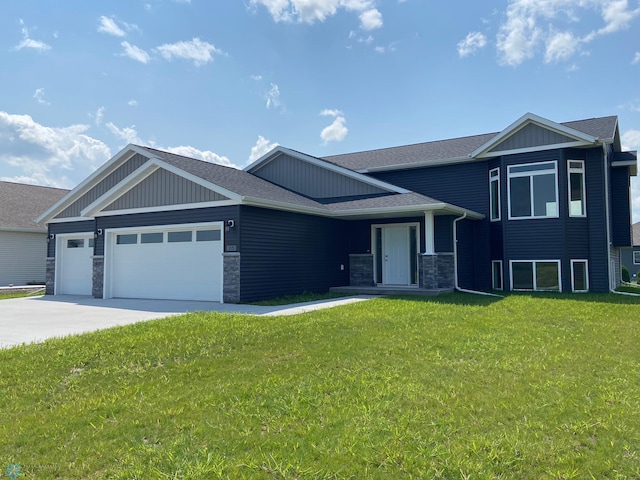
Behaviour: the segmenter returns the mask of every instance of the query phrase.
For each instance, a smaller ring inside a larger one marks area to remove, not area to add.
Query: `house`
[[[374,288],[391,287],[420,290],[503,290],[606,291],[620,284],[620,250],[631,245],[629,176],[636,175],[637,153],[621,151],[618,121],[615,116],[559,123],[528,113],[500,132],[320,158],[279,146],[241,171],[134,144],[126,147],[37,219],[48,225],[47,293],[82,294],[100,297],[167,298],[243,302],[304,291],[325,291],[332,287]]]
[[[17,285],[25,285],[29,283],[44,283],[45,279],[46,252],[47,246],[47,228],[37,224],[35,220],[42,212],[67,194],[68,190],[0,181],[0,286]]]
[[[626,267],[629,272],[631,280],[637,280],[638,274],[640,270],[640,222],[632,224],[632,247],[622,249],[621,254],[621,259],[622,265]]]

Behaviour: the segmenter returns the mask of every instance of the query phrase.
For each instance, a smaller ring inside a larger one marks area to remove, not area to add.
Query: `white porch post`
[[[432,211],[424,211],[425,219],[425,254],[435,254],[435,242],[434,235],[435,231],[434,224],[434,215]]]

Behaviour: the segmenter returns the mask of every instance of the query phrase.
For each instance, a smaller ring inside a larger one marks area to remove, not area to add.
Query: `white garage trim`
[[[103,298],[123,297],[136,298],[158,298],[194,300],[223,301],[223,280],[224,222],[215,222],[118,228],[105,230]],[[203,230],[216,230],[220,232],[219,240],[197,241],[197,232]],[[183,242],[169,242],[168,237],[171,232],[192,231],[191,240]],[[142,234],[162,233],[161,242],[155,243],[141,243]],[[134,244],[117,244],[117,238],[122,235],[136,235]],[[127,271],[128,261],[134,262],[139,261],[143,269]],[[171,279],[165,276],[173,269],[177,272],[171,287],[167,282]],[[194,274],[192,278],[186,277],[185,267],[191,261],[192,268],[187,271]],[[212,296],[206,293],[206,286],[210,282]],[[206,255],[201,263],[198,255],[202,253]],[[144,273],[149,275],[148,286]],[[203,285],[203,290],[197,290],[199,285]],[[181,283],[181,278],[187,282]],[[209,272],[214,276],[208,277]]]
[[[92,295],[93,262],[92,259],[94,250],[93,249],[94,232],[81,232],[79,233],[65,233],[56,235],[55,273],[54,294],[59,295],[63,294],[86,295]],[[83,244],[82,248],[72,249],[67,248],[67,242],[74,239],[83,240]]]

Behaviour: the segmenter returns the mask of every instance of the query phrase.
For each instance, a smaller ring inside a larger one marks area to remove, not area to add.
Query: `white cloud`
[[[111,157],[110,149],[102,142],[85,134],[90,126],[80,124],[63,127],[49,127],[39,124],[28,115],[15,115],[0,110],[0,150],[4,153],[0,159],[0,165],[7,164],[0,170],[18,172],[13,176],[6,176],[2,179],[59,187],[72,187]]]
[[[280,98],[280,93],[278,85],[272,83],[269,91],[265,94],[266,102],[266,108],[268,109],[272,108],[277,108],[281,106]]]
[[[103,106],[102,106],[96,111],[95,118],[95,124],[99,127],[102,123],[104,116],[105,107]]]
[[[510,0],[506,12],[506,19],[499,29],[496,42],[500,64],[516,66],[527,60],[535,57],[539,52],[544,51],[545,62],[567,61],[576,54],[581,52],[582,47],[600,36],[614,33],[629,28],[631,21],[640,14],[640,8],[629,10],[628,0],[547,0],[543,1],[527,0]],[[602,18],[603,27],[589,32],[579,29],[585,24],[580,22],[580,15],[588,15],[595,11]],[[573,28],[568,30],[567,24]]]
[[[127,35],[116,23],[114,19],[102,15],[99,19],[100,23],[97,30],[98,32],[107,34],[119,37],[123,37]]]
[[[365,30],[371,30],[383,27],[383,22],[381,13],[377,9],[373,9],[367,10],[360,14],[359,18],[361,23],[361,28]]]
[[[133,99],[132,99],[127,102],[128,107],[129,106],[138,106],[138,104],[137,100]]]
[[[302,22],[312,24],[317,21],[322,22],[327,18],[336,15],[339,10],[356,12],[360,20],[361,29],[369,30],[381,27],[383,23],[381,14],[375,7],[375,0],[250,0],[250,5],[255,6],[261,5],[267,8],[275,22]]]
[[[485,35],[480,32],[470,32],[465,38],[465,39],[459,42],[457,46],[458,53],[461,58],[463,58],[471,54],[472,54],[486,46],[487,42]]]
[[[267,139],[260,135],[259,135],[256,143],[251,149],[250,154],[248,159],[248,163],[252,163],[270,151],[278,146],[279,144],[275,142],[272,143]]]
[[[120,45],[124,48],[124,52],[120,55],[125,56],[142,63],[147,64],[151,60],[150,56],[147,52],[140,48],[134,45],[130,44],[126,41],[122,41]]]
[[[633,59],[632,60],[631,64],[636,64],[640,63],[640,52],[636,52]]]
[[[157,47],[157,51],[167,60],[171,60],[174,58],[180,58],[193,61],[195,66],[202,66],[214,60],[212,54],[225,54],[222,50],[217,49],[214,45],[203,41],[196,37],[189,41],[183,41],[172,44],[165,44]]]
[[[179,146],[175,147],[167,147],[162,149],[171,153],[202,160],[208,162],[231,167],[238,168],[236,165],[231,162],[227,157],[219,155],[211,151],[206,151],[200,150],[192,146]]]
[[[121,129],[111,122],[107,122],[106,126],[113,135],[125,141],[126,144],[132,143],[135,144],[144,144],[143,140],[139,137],[134,125],[129,127],[125,127]]]
[[[325,145],[326,144],[331,141],[343,141],[348,132],[348,128],[345,126],[346,120],[342,111],[335,109],[325,109],[320,112],[320,116],[329,116],[334,117],[334,121],[322,130],[320,135]]]
[[[43,88],[37,88],[33,96],[38,102],[39,103],[46,105],[50,105],[50,102],[46,101],[44,97],[45,95],[45,89]]]
[[[30,38],[29,31],[24,24],[24,22],[21,18],[19,21],[22,27],[21,32],[23,36],[23,40],[14,47],[15,50],[21,50],[25,48],[36,50],[41,53],[43,53],[51,49],[51,46],[41,41]]]
[[[621,136],[622,148],[624,150],[640,150],[640,130],[628,130]]]

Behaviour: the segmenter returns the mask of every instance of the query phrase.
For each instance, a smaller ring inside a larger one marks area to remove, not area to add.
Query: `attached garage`
[[[223,269],[223,226],[221,222],[206,224],[177,225],[162,227],[147,227],[135,229],[116,229],[107,231],[105,250],[105,297],[218,301],[222,301]]]
[[[94,249],[94,235],[91,231],[85,233],[81,233],[58,235],[56,242],[57,247],[56,260],[56,294],[79,295],[92,295],[92,278],[93,272],[92,257]]]

